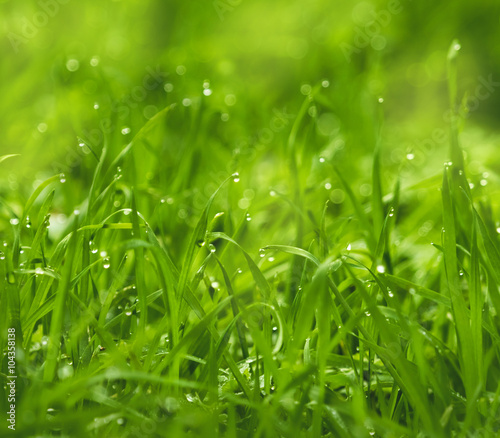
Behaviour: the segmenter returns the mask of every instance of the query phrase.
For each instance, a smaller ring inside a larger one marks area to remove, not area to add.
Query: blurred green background
[[[141,145],[135,156],[137,177],[144,183],[142,189],[156,200],[175,201],[178,222],[192,224],[201,206],[226,175],[238,170],[250,191],[239,206],[245,211],[252,202],[262,202],[274,187],[287,194],[289,178],[302,180],[304,189],[325,183],[334,204],[342,204],[342,195],[331,170],[317,170],[319,156],[341,167],[362,196],[370,195],[369,175],[376,134],[382,119],[384,181],[388,191],[399,173],[405,186],[440,173],[448,148],[446,54],[453,38],[460,40],[459,75],[459,96],[469,96],[469,113],[462,111],[462,142],[471,163],[471,176],[480,181],[485,171],[491,179],[499,169],[497,157],[500,89],[499,3],[490,0],[441,2],[399,0],[362,2],[221,0],[217,1],[147,1],[1,0],[1,12],[1,154],[22,154],[1,168],[0,195],[13,203],[29,194],[33,186],[54,173],[64,172],[70,183],[62,194],[73,203],[59,202],[60,208],[69,210],[84,199],[96,161],[89,146],[98,154],[105,140],[110,146],[110,161],[154,114],[171,104],[177,104],[164,128],[150,144]],[[288,167],[285,143],[295,117],[309,97],[307,129],[303,133],[304,151],[297,175]],[[490,82],[491,90],[481,100],[474,97],[482,80]]]

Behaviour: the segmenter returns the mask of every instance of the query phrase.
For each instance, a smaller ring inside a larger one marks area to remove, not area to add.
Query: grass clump
[[[324,79],[304,87],[283,109],[271,108],[267,116],[224,112],[237,98],[230,93],[218,98],[207,79],[196,93],[162,102],[164,110],[149,108],[146,124],[131,111],[124,119],[114,110],[109,70],[93,80],[101,88],[98,120],[110,120],[114,128],[101,130],[98,138],[82,126],[78,126],[79,162],[64,173],[50,171],[30,188],[4,183],[0,199],[0,313],[0,348],[8,352],[10,330],[15,329],[16,428],[7,432],[13,436],[319,437],[496,437],[500,432],[500,395],[499,374],[500,252],[498,210],[487,174],[477,184],[477,161],[461,149],[463,104],[459,102],[457,57],[460,45],[454,40],[447,56],[450,134],[444,167],[436,166],[434,156],[427,172],[412,162],[418,153],[408,149],[403,160],[395,160],[390,147],[395,135],[382,98],[371,93],[369,81],[347,75],[342,81],[362,84],[347,90]],[[0,171],[23,157],[9,153],[0,157]],[[8,386],[3,386],[0,405],[7,412]],[[8,383],[9,361],[5,354],[1,376]],[[246,122],[227,128],[223,126],[233,116]],[[175,85],[163,78],[160,87],[170,93]],[[256,109],[248,97],[249,112]]]

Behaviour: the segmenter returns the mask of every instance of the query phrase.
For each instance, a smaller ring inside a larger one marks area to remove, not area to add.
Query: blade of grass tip
[[[377,243],[376,238],[374,232],[374,228],[370,222],[362,206],[355,195],[352,189],[347,181],[336,166],[334,166],[334,170],[341,182],[343,187],[352,203],[354,210],[364,232],[364,236],[368,247],[372,253],[375,252]]]
[[[299,174],[296,143],[297,145],[297,136],[301,125],[304,119],[312,99],[312,94],[306,97],[292,126],[287,141],[287,157],[290,157],[290,165],[291,179],[293,183],[294,203],[299,211],[295,216],[296,228],[295,245],[298,247],[302,246],[302,241],[304,233],[304,220],[302,212],[303,211],[301,189],[301,178],[297,177]],[[301,266],[302,260],[294,257],[290,265],[290,280],[287,285],[287,295],[292,298],[296,295],[298,286],[297,273],[301,271]]]
[[[23,333],[20,318],[20,303],[19,290],[16,277],[14,273],[14,268],[12,263],[12,259],[9,248],[2,248],[6,252],[0,251],[0,279],[2,279],[3,287],[3,295],[7,303],[7,312],[8,328],[14,328],[16,333],[16,344],[21,348],[23,344]]]
[[[477,377],[474,353],[474,341],[471,334],[470,327],[470,321],[467,315],[467,310],[464,298],[459,283],[456,237],[454,213],[449,182],[451,176],[449,172],[449,166],[445,166],[443,177],[442,202],[443,204],[443,244],[445,265],[447,282],[451,300],[456,332],[459,343],[459,356],[463,374],[464,384],[467,396],[472,396],[477,385]]]
[[[183,301],[182,298],[183,298],[185,291],[189,274],[194,260],[196,250],[205,245],[205,236],[208,224],[208,213],[215,197],[223,186],[229,179],[238,177],[236,173],[226,179],[217,189],[212,195],[207,202],[199,220],[192,234],[186,251],[177,289],[177,297],[180,305]]]
[[[215,255],[215,259],[219,266],[223,275],[226,286],[229,295],[234,297],[231,303],[234,318],[236,318],[240,311],[239,312],[238,304],[235,297],[231,282],[226,270],[223,265],[219,258]],[[237,332],[242,352],[242,355],[245,360],[248,356],[248,349],[246,340],[244,332],[244,328],[243,324],[239,318],[236,323]]]
[[[145,270],[144,249],[138,246],[134,249],[135,257],[135,265],[136,285],[139,302],[139,305],[141,313],[139,321],[139,327],[138,334],[139,338],[143,340],[148,318],[148,309],[147,298],[144,275],[145,275]],[[137,210],[135,190],[132,187],[132,209],[131,220],[133,228],[133,232],[135,239],[141,239],[141,232],[139,224],[139,216]]]
[[[10,154],[8,155],[0,156],[0,163],[1,163],[6,160],[13,157],[20,156],[20,154]]]
[[[76,250],[77,237],[78,215],[75,215],[74,219],[73,232],[70,238],[67,251],[67,259],[64,268],[64,272],[56,294],[56,299],[50,325],[50,329],[46,360],[44,369],[43,380],[50,383],[55,378],[61,345],[60,341],[61,337],[66,307],[66,301],[70,285],[73,266]]]
[[[39,225],[34,238],[31,244],[30,250],[28,254],[27,263],[30,264],[33,259],[34,259],[39,246],[41,246],[43,242],[43,238],[47,232],[49,224],[48,220],[50,216],[47,211],[50,209],[55,192],[53,189],[48,195],[44,201],[39,211],[38,217]]]
[[[381,150],[380,139],[378,139],[375,147],[372,174],[372,183],[373,187],[372,194],[372,208],[373,226],[375,235],[379,235],[381,233],[384,221],[384,215],[383,192],[381,178],[381,173],[380,156]]]
[[[329,203],[329,201],[327,200],[323,209],[319,231],[320,249],[320,253],[324,260],[328,256],[329,252],[329,248],[326,227],[326,222],[327,214]]]
[[[472,337],[475,341],[474,348],[477,367],[477,381],[482,387],[484,386],[483,365],[483,352],[482,319],[484,299],[481,288],[481,284],[479,260],[479,251],[477,239],[477,223],[474,219],[471,243],[472,241],[471,259],[469,293],[470,299],[470,305],[471,325]]]
[[[29,216],[29,214],[34,203],[38,197],[43,191],[46,188],[52,183],[60,181],[61,177],[61,174],[58,174],[51,177],[39,184],[27,201],[24,208],[23,213],[18,230],[15,234],[14,242],[13,247],[13,261],[14,267],[18,267],[19,263],[20,237],[20,227],[23,226],[26,220]]]
[[[451,145],[450,156],[453,163],[455,164],[457,173],[460,171],[464,172],[464,164],[462,152],[459,145],[458,134],[458,122],[457,89],[457,63],[458,53],[461,48],[459,41],[455,39],[452,42],[448,51],[447,58],[448,82],[449,100],[451,115],[450,119],[451,139]]]
[[[174,108],[175,108],[176,104],[171,104],[165,108],[160,111],[147,122],[137,133],[126,147],[122,149],[122,150],[110,165],[104,176],[105,180],[111,172],[114,172],[120,163],[130,152],[135,145],[152,130],[156,127],[163,121],[165,116]]]

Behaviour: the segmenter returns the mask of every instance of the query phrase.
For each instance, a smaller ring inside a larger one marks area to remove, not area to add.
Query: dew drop
[[[121,130],[121,134],[124,135],[126,135],[130,133],[131,131],[129,127],[123,127]]]
[[[412,160],[416,157],[415,156],[413,153],[408,153],[406,156],[407,160],[411,161]]]
[[[305,84],[301,86],[300,90],[303,95],[309,95],[311,93],[312,89],[310,85],[309,84]]]
[[[378,97],[378,102],[381,103],[385,102],[384,101],[384,100],[381,96],[379,99]]]
[[[259,248],[259,255],[261,258],[265,257],[265,250],[261,248],[260,250]]]
[[[209,246],[208,247],[211,253],[215,253],[216,252],[216,248],[213,244],[209,244]]]
[[[110,259],[107,257],[103,259],[103,268],[105,269],[109,269],[111,265],[110,264]]]
[[[332,184],[328,182],[324,184],[324,186],[326,190],[330,190],[332,188]]]
[[[204,96],[210,96],[212,94],[212,90],[208,88],[206,89],[204,89],[203,92]]]
[[[197,246],[201,247],[205,246],[206,242],[203,240],[199,240],[196,242]]]
[[[250,215],[250,214],[247,213],[246,217],[246,221],[251,221],[252,219]]]
[[[232,174],[233,181],[236,183],[240,181],[239,173],[237,172],[236,172]]]
[[[325,162],[325,158],[324,157],[320,157],[319,160],[320,163],[324,163]]]
[[[66,63],[66,68],[71,72],[77,71],[79,68],[79,61],[76,59],[69,59]]]
[[[19,219],[15,218],[11,218],[13,219],[10,219],[10,224],[14,225],[18,225],[19,223]]]
[[[321,84],[323,88],[326,88],[330,86],[330,82],[327,80],[323,80]]]
[[[385,273],[385,267],[382,265],[378,265],[376,268],[377,272],[381,273]]]
[[[5,260],[5,256],[4,252],[0,251],[0,260]]]
[[[60,175],[60,179],[59,179],[61,183],[65,183],[66,182],[66,178],[64,173],[61,173]]]
[[[98,248],[94,241],[92,240],[89,241],[89,246],[92,253],[95,254],[98,252]]]
[[[346,251],[351,251],[351,247],[352,248],[350,243],[348,244],[346,249],[348,250]]]

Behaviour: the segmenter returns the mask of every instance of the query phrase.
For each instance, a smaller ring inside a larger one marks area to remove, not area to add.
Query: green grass
[[[327,4],[313,1],[305,17],[300,2],[278,6],[244,3],[231,9],[220,24],[217,12],[156,3],[105,6],[118,15],[117,24],[104,24],[104,6],[89,2],[87,21],[103,31],[124,29],[135,20],[151,19],[152,29],[170,23],[173,41],[168,44],[149,35],[144,23],[129,36],[152,44],[125,57],[130,46],[111,32],[106,48],[92,35],[87,47],[58,40],[44,29],[22,48],[36,60],[23,75],[48,74],[34,109],[20,110],[13,95],[25,96],[33,85],[5,87],[6,102],[16,108],[17,119],[6,113],[8,147],[1,147],[0,166],[0,349],[8,353],[8,328],[16,330],[16,431],[3,422],[0,436],[125,437],[143,436],[200,437],[494,437],[500,434],[500,254],[496,132],[487,122],[489,99],[469,121],[465,93],[474,91],[476,73],[488,78],[485,59],[471,67],[471,46],[481,38],[480,28],[466,32],[462,50],[454,34],[463,35],[460,26],[428,38],[439,81],[398,97],[398,72],[414,62],[401,56],[407,49],[413,57],[420,47],[410,42],[402,22],[424,24],[419,6],[409,5],[383,32],[389,39],[387,51],[366,50],[348,63],[338,50],[327,63],[323,55],[353,35],[341,27],[324,40],[325,48],[312,47],[306,60],[276,61],[278,53],[297,53],[279,46],[281,32],[300,36],[300,22],[320,33]],[[437,125],[428,120],[448,110],[446,142],[429,151],[417,145]],[[170,72],[140,99],[133,99],[157,55],[161,66]],[[261,25],[270,45],[261,45],[246,34],[237,38],[238,51],[226,39],[253,24]],[[62,30],[76,8],[68,3],[53,18],[53,27]],[[33,14],[37,6],[4,1],[5,13]],[[189,19],[181,26],[162,14],[167,10]],[[8,387],[1,385],[0,408],[7,413]],[[453,20],[472,14],[462,2]],[[8,358],[4,356],[0,377],[7,384]],[[433,105],[405,104],[431,95]],[[42,61],[37,44],[57,58]],[[98,65],[88,64],[96,52],[102,54]],[[68,59],[81,59],[75,72]],[[290,21],[273,22],[282,12]],[[447,16],[447,11],[433,10],[434,16]],[[173,73],[185,63],[188,72]],[[90,35],[87,30],[75,29],[77,35]],[[266,66],[275,65],[269,78]],[[408,110],[409,121],[399,114]]]

